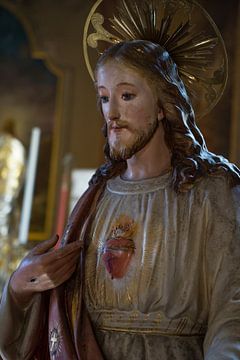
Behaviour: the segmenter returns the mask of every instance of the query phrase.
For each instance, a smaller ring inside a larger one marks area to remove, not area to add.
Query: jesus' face
[[[97,75],[98,94],[100,98],[102,111],[107,125],[107,132],[111,158],[117,160],[126,160],[130,158],[139,151],[144,148],[147,143],[151,140],[158,126],[159,121],[163,116],[157,105],[157,99],[152,89],[145,78],[136,71],[124,65],[114,61],[109,61],[99,68]]]

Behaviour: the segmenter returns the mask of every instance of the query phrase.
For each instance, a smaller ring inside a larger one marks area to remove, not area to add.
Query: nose
[[[108,121],[112,121],[116,120],[120,118],[120,114],[118,105],[116,100],[114,99],[109,99],[108,107],[107,118]]]

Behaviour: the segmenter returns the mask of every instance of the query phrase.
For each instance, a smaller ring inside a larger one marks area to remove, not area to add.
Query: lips
[[[128,125],[130,125],[126,122],[128,121],[120,120],[122,121],[115,120],[109,121],[108,126],[108,131],[115,130],[117,130],[128,129]]]
[[[114,126],[110,126],[109,129],[111,131],[120,131],[124,129],[128,129],[127,128],[126,126],[122,126],[112,125]]]

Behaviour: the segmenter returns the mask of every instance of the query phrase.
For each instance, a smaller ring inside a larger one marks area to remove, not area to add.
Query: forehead
[[[117,86],[119,84],[127,84],[132,85],[136,87],[146,87],[150,88],[150,81],[148,81],[147,77],[139,71],[131,67],[113,60],[112,60],[105,63],[104,65],[100,66],[97,72],[97,79],[96,77],[98,87],[107,87],[105,88]]]

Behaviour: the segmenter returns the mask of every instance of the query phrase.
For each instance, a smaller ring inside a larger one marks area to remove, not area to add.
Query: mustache
[[[116,120],[109,122],[107,125],[107,127],[108,131],[114,129],[120,129],[122,128],[131,129],[131,128],[128,123],[127,121],[123,120]]]

